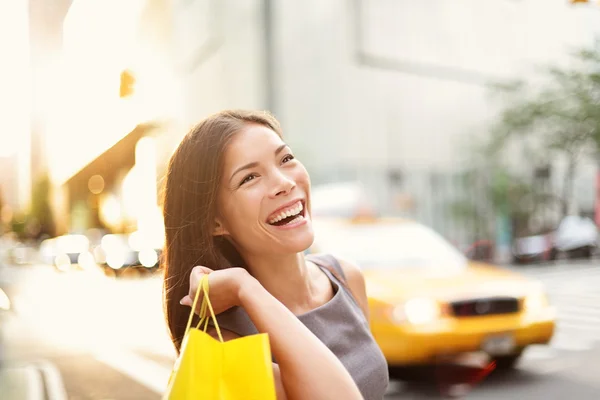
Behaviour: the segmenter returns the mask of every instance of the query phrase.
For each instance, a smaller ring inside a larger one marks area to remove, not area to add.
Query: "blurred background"
[[[281,121],[286,140],[312,174],[315,219],[354,235],[358,242],[381,235],[390,252],[380,264],[401,264],[413,249],[412,260],[435,252],[439,264],[457,259],[494,269],[487,278],[460,286],[460,298],[507,273],[542,285],[558,315],[547,319],[553,339],[519,343],[517,370],[470,386],[435,375],[447,387],[394,380],[388,398],[438,398],[452,395],[473,398],[550,398],[559,394],[596,399],[600,386],[590,372],[598,367],[600,328],[598,227],[600,223],[600,2],[593,0],[306,0],[301,2],[286,0],[0,0],[0,192],[0,320],[2,332],[0,392],[14,399],[159,399],[174,359],[161,308],[160,256],[164,240],[159,192],[170,156],[191,125],[211,113],[227,108],[268,109]],[[435,238],[408,230],[405,249],[393,247],[401,232],[384,228],[389,219],[428,229]],[[329,243],[318,249],[344,251],[341,244]],[[359,261],[368,247],[351,255]],[[525,324],[512,321],[511,333]],[[472,336],[477,328],[460,328]],[[419,284],[427,287],[432,283],[424,277]],[[394,271],[403,279],[406,267]],[[345,229],[338,221],[352,221]]]

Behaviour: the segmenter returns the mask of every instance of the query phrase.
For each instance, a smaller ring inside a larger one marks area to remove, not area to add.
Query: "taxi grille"
[[[450,303],[451,309],[454,316],[458,317],[477,316],[519,313],[519,303],[518,299],[509,297],[501,298],[484,298],[458,301]]]

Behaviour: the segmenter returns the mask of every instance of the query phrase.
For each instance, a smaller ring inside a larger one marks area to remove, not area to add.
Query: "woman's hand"
[[[216,315],[240,304],[240,291],[245,282],[249,281],[252,277],[245,269],[237,267],[214,271],[204,266],[197,266],[192,269],[190,277],[190,290],[188,295],[181,299],[180,304],[191,307],[197,290],[204,275],[209,275],[208,281],[209,285],[209,298]],[[201,294],[198,301],[195,312],[199,313],[203,294]]]

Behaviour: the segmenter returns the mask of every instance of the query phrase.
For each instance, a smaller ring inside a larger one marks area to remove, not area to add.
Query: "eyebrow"
[[[236,174],[244,170],[254,168],[258,166],[260,164],[257,162],[253,162],[246,164],[235,170],[231,177],[230,182]],[[283,149],[287,147],[287,144],[283,144],[277,148],[274,153],[276,157]]]

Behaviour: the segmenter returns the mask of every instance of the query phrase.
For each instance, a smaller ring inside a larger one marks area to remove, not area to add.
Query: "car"
[[[100,245],[94,249],[94,256],[97,264],[102,266],[106,273],[116,276],[123,275],[140,275],[155,272],[158,268],[164,242],[164,237],[159,234],[149,234],[136,231],[135,232],[124,234],[107,234],[102,237]]]
[[[468,260],[463,254],[436,232],[420,223],[394,218],[363,218],[356,219],[327,218],[314,221],[315,241],[309,253],[329,253],[354,263],[362,269],[366,284],[370,315],[370,325],[372,333],[387,359],[391,376],[399,378],[410,368],[434,365],[445,358],[478,352],[486,353],[495,360],[497,369],[510,369],[528,346],[549,343],[554,333],[556,311],[549,302],[541,283],[509,270],[485,263]]]
[[[65,272],[75,270],[90,269],[94,268],[94,262],[93,257],[90,251],[90,241],[84,234],[67,234],[45,240],[40,243],[39,253],[42,262],[49,265],[53,265],[59,272]]]
[[[567,255],[568,258],[579,258],[577,257],[591,258],[598,247],[599,237],[598,230],[595,224],[590,218],[586,218],[575,215],[569,215],[562,219],[555,233],[554,242],[555,251]]]
[[[543,262],[554,261],[557,256],[557,252],[554,246],[554,236],[553,233],[544,234],[515,238],[512,248],[513,264],[525,264]]]

